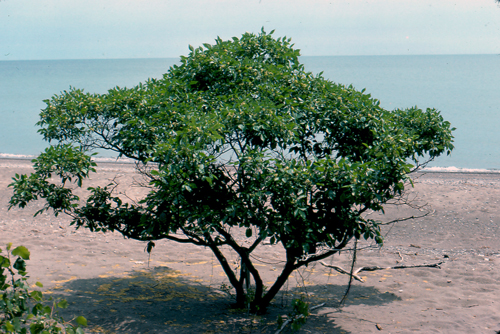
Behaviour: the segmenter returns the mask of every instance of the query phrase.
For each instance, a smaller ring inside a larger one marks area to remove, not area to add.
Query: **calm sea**
[[[445,55],[441,56],[355,56],[301,57],[306,69],[315,73],[323,71],[325,77],[340,83],[353,85],[358,89],[364,89],[381,101],[381,105],[387,109],[402,108],[416,105],[421,108],[433,107],[439,109],[444,117],[455,127],[455,149],[450,157],[439,157],[431,166],[473,169],[500,169],[500,55]],[[35,125],[40,110],[46,105],[42,101],[70,87],[83,88],[89,92],[104,93],[113,86],[130,87],[151,77],[160,78],[178,59],[129,59],[125,60],[64,60],[42,61],[0,61],[0,156],[37,155],[46,145],[37,133]]]

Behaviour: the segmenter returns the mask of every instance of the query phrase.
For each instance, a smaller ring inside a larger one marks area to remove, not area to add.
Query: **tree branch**
[[[294,266],[294,270],[299,268],[304,265],[306,265],[312,262],[318,261],[326,258],[342,250],[344,250],[345,247],[349,242],[352,238],[353,237],[351,237],[344,239],[336,248],[328,250],[324,253],[319,255],[315,255],[311,256],[304,260],[299,260]]]
[[[249,254],[253,252],[253,250],[265,239],[260,236],[258,236],[260,237],[256,239],[252,245],[248,248],[248,252]]]
[[[426,212],[426,213],[419,216],[414,216],[414,215],[409,217],[397,219],[388,222],[382,223],[379,224],[381,225],[388,225],[392,224],[409,220],[413,219],[417,219],[422,218],[427,216],[432,212]]]
[[[222,267],[231,284],[236,290],[236,302],[239,306],[243,306],[244,302],[244,293],[242,284],[240,284],[235,274],[232,270],[227,260],[215,243],[208,232],[205,236],[208,241],[208,246],[212,251],[218,260]]]

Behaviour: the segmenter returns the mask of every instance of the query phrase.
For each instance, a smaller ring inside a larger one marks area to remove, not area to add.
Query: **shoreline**
[[[454,166],[448,167],[439,167],[433,166],[420,169],[414,173],[424,173],[449,174],[500,174],[500,169],[490,169],[455,167]],[[102,157],[97,156],[92,160],[97,163],[118,164],[134,164],[135,160],[128,158],[124,158]],[[30,161],[38,156],[34,155],[21,155],[0,153],[0,166],[7,161],[11,160],[14,161]]]
[[[135,160],[128,158],[124,158],[102,157],[97,157],[92,160],[98,163],[105,163],[126,164],[134,164]],[[11,160],[18,161],[30,161],[36,158],[38,156],[34,155],[20,155],[8,154],[0,153],[0,162],[5,161]]]

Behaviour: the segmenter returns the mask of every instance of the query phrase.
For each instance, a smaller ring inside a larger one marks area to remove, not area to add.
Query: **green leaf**
[[[64,300],[59,301],[57,304],[58,307],[64,309],[66,309],[68,307],[68,303],[67,301],[63,299]]]
[[[149,241],[147,245],[147,253],[150,254],[152,250],[155,246],[155,243],[153,241]]]
[[[248,228],[247,230],[246,228],[246,237],[249,238],[252,236],[252,229]]]
[[[10,260],[8,258],[1,256],[0,257],[0,267],[8,268],[10,265]]]
[[[11,322],[7,320],[4,325],[7,331],[12,332],[16,331],[15,330],[15,329]]]
[[[22,246],[18,246],[12,251],[12,255],[16,256],[20,256],[21,258],[25,260],[29,260],[30,254],[30,253],[26,247]]]
[[[17,258],[13,266],[17,271],[18,269],[19,275],[20,273],[23,277],[26,273],[26,263],[23,259],[19,258]]]
[[[30,292],[30,296],[37,301],[42,301],[43,299],[43,295],[41,291],[37,291],[35,290]]]
[[[37,286],[41,288],[43,287],[43,284],[40,282],[37,282],[35,283],[36,285]]]
[[[82,316],[78,316],[75,320],[77,324],[81,325],[82,326],[87,326],[87,320],[86,318]]]

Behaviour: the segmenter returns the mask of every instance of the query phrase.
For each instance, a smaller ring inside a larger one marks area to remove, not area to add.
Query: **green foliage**
[[[258,35],[247,33],[226,42],[218,38],[213,45],[194,48],[160,79],[153,79],[130,89],[117,87],[104,94],[92,94],[73,88],[44,101],[47,105],[40,114],[39,131],[48,142],[57,141],[34,161],[35,172],[30,175],[16,175],[12,184],[14,194],[9,205],[23,207],[30,201],[44,199],[48,202],[42,210],[53,208],[56,214],[64,212],[73,216],[73,225],[96,231],[118,231],[130,238],[147,241],[164,238],[209,247],[217,257],[236,291],[237,304],[245,304],[245,285],[250,274],[256,284],[251,308],[264,310],[294,269],[334,254],[354,238],[374,239],[381,245],[380,223],[364,216],[369,211],[382,211],[385,203],[403,194],[410,172],[436,157],[453,149],[453,130],[436,109],[411,109],[388,111],[369,95],[305,71],[298,58],[299,53],[287,38],[275,38],[263,31]],[[114,193],[114,185],[91,188],[85,203],[72,193],[74,186],[79,186],[95,166],[88,153],[96,149],[109,150],[137,161],[143,175],[149,178],[151,190],[140,202],[129,204]],[[286,249],[286,265],[276,282],[265,293],[259,273],[249,255],[265,239]],[[219,249],[225,244],[236,251],[242,259],[241,273],[234,272]],[[248,247],[236,241],[231,233],[236,230],[244,231]],[[146,249],[150,252],[155,244],[150,243]]]
[[[309,304],[305,302],[301,299],[294,299],[292,303],[292,313],[289,315],[295,320],[293,321],[292,322],[292,329],[295,330],[299,330],[306,322],[306,320],[310,313],[309,312]]]
[[[277,324],[279,329],[278,332],[280,332],[289,324],[291,324],[291,328],[293,331],[297,331],[305,324],[310,313],[309,309],[310,305],[301,298],[299,299],[294,299],[292,302],[292,311],[288,315],[288,320],[284,321],[283,317],[279,316],[277,320]]]
[[[44,300],[42,292],[36,290],[30,291],[27,279],[26,265],[25,260],[29,260],[30,253],[26,247],[22,246],[17,247],[11,251],[12,245],[10,242],[6,248],[7,253],[6,256],[0,255],[0,330],[4,333],[15,333],[50,334],[54,333],[79,334],[84,333],[80,326],[87,326],[87,322],[85,318],[81,316],[74,318],[78,326],[73,326],[58,315],[57,309],[63,309],[67,308],[68,304],[65,299],[58,302],[52,301],[52,306],[44,306]],[[12,265],[10,255],[18,257]],[[43,287],[42,283],[36,282],[37,287]]]

